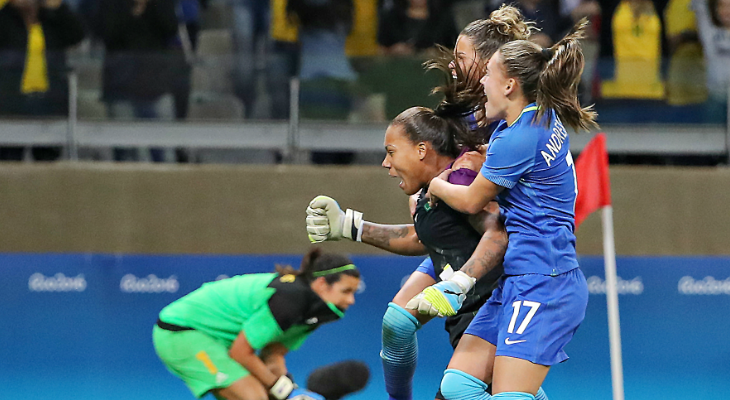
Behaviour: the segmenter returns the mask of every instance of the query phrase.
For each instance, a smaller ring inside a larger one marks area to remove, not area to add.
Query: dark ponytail
[[[595,121],[597,115],[591,106],[582,108],[578,99],[578,87],[584,65],[584,58],[579,41],[583,36],[589,21],[584,18],[575,25],[569,34],[550,48],[542,48],[538,45],[528,41],[518,41],[507,43],[500,48],[502,60],[507,76],[517,78],[521,85],[523,94],[528,101],[535,102],[539,108],[536,118],[539,122],[545,114],[550,119],[553,113],[565,124],[577,131],[588,131],[599,126]]]
[[[452,117],[447,117],[437,114],[437,112],[427,107],[411,107],[401,113],[393,119],[390,126],[401,126],[404,130],[408,138],[411,143],[428,142],[435,151],[440,155],[456,158],[462,150],[457,141],[457,137],[462,137],[468,129],[467,123],[464,118]],[[449,113],[441,109],[441,113]]]
[[[342,275],[347,275],[357,278],[361,277],[359,271],[348,257],[335,253],[324,253],[321,248],[313,247],[304,255],[299,270],[295,270],[290,266],[286,266],[276,265],[276,271],[283,275],[289,274],[298,276],[307,282],[311,282],[320,276],[325,278],[327,284],[332,284],[340,280]]]

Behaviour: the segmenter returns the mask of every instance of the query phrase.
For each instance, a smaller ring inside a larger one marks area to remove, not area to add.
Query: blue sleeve
[[[510,189],[514,187],[523,175],[531,170],[534,164],[538,137],[537,133],[533,130],[514,130],[495,137],[489,145],[486,158],[481,170],[481,174],[487,179],[500,186]]]

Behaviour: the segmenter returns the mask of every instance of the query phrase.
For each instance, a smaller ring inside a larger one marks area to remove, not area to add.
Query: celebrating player
[[[171,372],[183,380],[195,396],[201,397],[211,391],[218,399],[239,400],[296,399],[323,400],[322,396],[304,389],[297,388],[288,376],[284,356],[288,351],[298,349],[311,332],[322,324],[338,320],[355,301],[354,294],[360,282],[360,273],[347,257],[336,254],[325,254],[315,247],[305,255],[299,271],[288,267],[277,267],[277,273],[249,274],[209,283],[170,304],[161,311],[153,333],[154,346],[159,357]]]
[[[569,149],[569,137],[563,123],[579,131],[596,127],[595,113],[580,106],[576,95],[584,61],[579,41],[588,22],[584,20],[577,24],[569,35],[550,48],[543,48],[529,41],[516,41],[505,44],[489,61],[482,82],[487,98],[486,117],[493,120],[503,120],[491,137],[487,155],[479,176],[468,186],[453,185],[447,181],[448,171],[429,183],[429,196],[439,200],[436,207],[446,204],[461,212],[476,213],[496,197],[505,215],[509,244],[504,260],[504,274],[489,300],[479,311],[456,349],[442,380],[441,391],[446,399],[474,399],[533,400],[551,366],[569,358],[563,350],[584,318],[588,296],[587,285],[576,259],[574,228],[574,207],[577,190],[573,162]],[[460,275],[427,288],[414,300],[413,308],[436,314],[452,315],[480,276],[476,274],[465,279]],[[486,392],[487,383],[491,383],[493,396]]]
[[[361,213],[351,210],[341,211],[335,200],[319,195],[309,205],[307,222],[310,238],[315,242],[345,238],[364,242],[397,254],[410,255],[426,254],[430,255],[409,278],[390,304],[383,319],[382,356],[387,391],[391,399],[408,400],[412,397],[411,383],[417,360],[416,331],[433,317],[405,309],[409,300],[426,287],[459,273],[474,252],[471,264],[480,264],[478,268],[492,270],[479,280],[474,291],[469,293],[458,315],[447,318],[446,325],[452,346],[456,346],[477,309],[484,303],[501,272],[499,267],[506,245],[506,238],[496,207],[472,221],[474,228],[466,216],[447,207],[432,210],[423,196],[416,204],[413,225],[382,225],[363,221]],[[435,111],[419,106],[405,111],[395,118],[386,131],[385,146],[387,153],[383,166],[389,169],[391,176],[401,178],[400,188],[408,195],[413,195],[425,188],[430,180],[449,167],[457,171],[450,179],[461,184],[470,184],[483,160],[483,155],[466,151],[486,142],[486,136],[476,128],[484,125],[479,112],[483,105],[483,94],[479,82],[486,62],[503,42],[529,37],[530,28],[515,7],[503,6],[487,19],[475,21],[465,28],[458,39],[451,64],[444,58],[430,63],[428,67],[446,70],[453,79],[450,84],[441,88],[446,98]],[[471,130],[465,126],[464,116],[469,119]]]

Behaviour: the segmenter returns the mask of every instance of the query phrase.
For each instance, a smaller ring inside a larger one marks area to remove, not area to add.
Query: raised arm
[[[413,224],[401,225],[391,225],[379,224],[363,221],[361,229],[362,230],[361,241],[384,250],[401,255],[422,255],[428,253],[425,247],[419,240]]]
[[[314,243],[339,240],[343,238],[363,242],[390,252],[402,255],[419,255],[426,254],[426,248],[420,241],[412,224],[396,225],[370,223],[362,219],[362,213],[349,209],[343,212],[335,200],[326,196],[318,196],[311,201],[307,210],[307,230],[310,240]]]
[[[483,210],[499,193],[503,188],[487,179],[479,174],[469,186],[456,185],[450,183],[446,180],[450,171],[445,171],[447,172],[432,180],[429,186],[429,196],[444,202],[454,209],[469,214],[476,214]]]

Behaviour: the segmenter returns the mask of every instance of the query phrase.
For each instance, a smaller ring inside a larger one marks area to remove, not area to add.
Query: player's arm
[[[273,373],[256,353],[256,351],[250,344],[244,331],[240,331],[229,350],[229,356],[239,363],[268,389],[271,389],[277,382],[280,376]]]
[[[419,240],[413,224],[401,225],[393,225],[379,224],[363,221],[362,228],[361,241],[368,244],[399,255],[422,255],[428,253],[425,247]]]
[[[508,243],[508,236],[501,218],[499,214],[499,209],[495,202],[491,202],[486,208],[486,210],[474,215],[470,216],[469,220],[473,227],[479,232],[483,234],[478,245],[469,260],[460,268],[465,274],[478,280],[498,266],[502,264]]]
[[[284,356],[286,353],[286,347],[277,343],[267,346],[262,351],[262,356],[266,356],[266,362],[258,356],[246,337],[245,331],[241,331],[233,343],[229,351],[229,356],[243,366],[247,371],[264,385],[271,397],[280,400],[299,398],[315,400],[324,400],[321,396],[304,389],[298,388],[291,379],[286,374],[286,367],[284,361]],[[263,353],[268,351],[268,355]]]
[[[507,248],[508,238],[503,222],[499,214],[499,208],[493,201],[480,213],[470,216],[469,220],[473,227],[483,235],[469,260],[449,278],[425,289],[407,303],[406,308],[416,310],[420,313],[435,316],[450,316],[456,314],[464,301],[468,292],[473,288],[477,281],[502,263]]]
[[[448,172],[432,180],[429,185],[429,196],[434,197],[446,203],[452,208],[461,212],[472,214],[478,213],[482,210],[500,193],[503,188],[479,174],[469,186],[465,186],[452,184],[447,181]]]
[[[426,247],[419,241],[413,224],[396,225],[376,224],[363,220],[362,213],[351,209],[343,211],[335,200],[327,196],[317,196],[310,203],[307,209],[307,216],[306,221],[309,238],[314,243],[345,238],[355,241],[360,241],[397,254],[406,255],[421,255],[426,253]]]
[[[263,348],[260,353],[259,356],[270,371],[276,376],[287,375],[288,371],[285,360],[285,356],[288,352],[287,347],[280,343],[275,342],[268,345]]]

